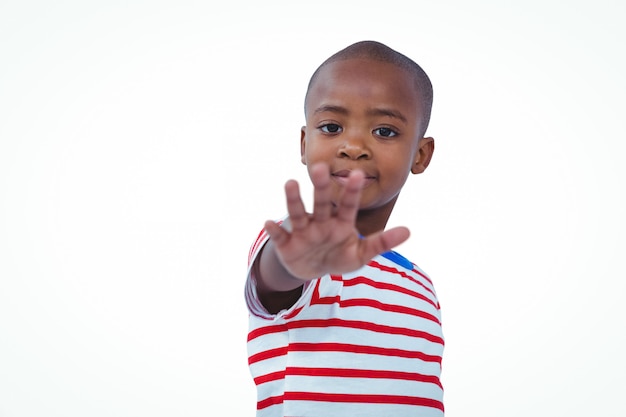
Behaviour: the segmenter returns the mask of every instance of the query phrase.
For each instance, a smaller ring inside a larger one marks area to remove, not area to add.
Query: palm
[[[313,279],[328,273],[343,273],[355,270],[368,262],[373,256],[386,251],[408,239],[408,230],[404,228],[397,228],[375,234],[366,238],[360,238],[355,224],[363,179],[363,174],[359,172],[352,173],[335,208],[331,201],[331,183],[328,166],[321,165],[313,167],[311,177],[314,187],[314,206],[313,213],[306,213],[299,191],[298,184],[294,181],[289,181],[285,186],[289,219],[289,225],[282,228],[272,222],[267,222],[265,226],[273,241],[278,258],[289,273],[297,278],[305,280]]]

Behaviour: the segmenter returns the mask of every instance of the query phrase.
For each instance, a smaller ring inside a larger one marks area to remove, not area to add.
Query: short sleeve
[[[280,317],[289,317],[297,309],[301,309],[306,304],[306,300],[309,296],[309,289],[312,288],[311,283],[316,280],[305,282],[302,295],[298,301],[289,309],[283,310],[276,314],[272,314],[267,311],[261,302],[258,296],[256,283],[256,279],[253,266],[262,249],[270,238],[264,228],[259,234],[249,250],[248,261],[247,276],[245,284],[245,301],[250,314],[262,319],[274,320]],[[285,218],[276,222],[280,225],[284,224]]]

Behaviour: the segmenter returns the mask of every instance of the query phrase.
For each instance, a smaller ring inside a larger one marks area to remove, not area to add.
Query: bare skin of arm
[[[274,314],[283,309],[291,307],[301,295],[301,288],[305,282],[328,274],[339,274],[353,271],[364,265],[376,255],[387,251],[408,239],[409,233],[408,228],[400,227],[374,233],[364,238],[360,237],[356,225],[361,191],[364,181],[364,174],[359,171],[352,171],[337,204],[332,203],[332,191],[329,167],[321,163],[311,169],[311,178],[314,188],[313,213],[307,213],[303,204],[297,182],[290,180],[284,185],[291,230],[287,230],[272,221],[266,221],[265,228],[271,238],[261,252],[254,265],[258,293],[261,301],[269,312]]]

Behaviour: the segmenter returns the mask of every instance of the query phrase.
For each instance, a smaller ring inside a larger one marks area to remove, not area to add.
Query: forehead
[[[321,67],[310,87],[305,104],[307,113],[319,105],[329,104],[325,101],[335,102],[350,99],[358,99],[361,103],[373,106],[380,106],[397,108],[412,117],[417,117],[421,110],[421,103],[415,79],[408,71],[396,65],[390,63],[368,59],[355,58],[353,59],[334,61]]]

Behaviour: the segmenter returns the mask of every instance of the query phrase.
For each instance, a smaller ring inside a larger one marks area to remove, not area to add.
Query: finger
[[[300,230],[304,228],[308,225],[309,218],[301,198],[298,182],[291,180],[285,184],[285,192],[287,205],[287,209],[292,227],[292,230]]]
[[[406,241],[410,236],[410,232],[408,228],[404,227],[396,227],[394,228],[368,236],[360,241],[361,245],[361,251],[360,255],[363,262],[366,262],[377,255],[388,251]]]
[[[270,237],[274,242],[276,246],[280,246],[288,241],[289,237],[289,233],[287,231],[274,221],[269,220],[265,222],[264,227],[266,231]]]
[[[356,170],[351,172],[345,185],[337,206],[337,218],[340,220],[353,223],[355,221],[359,206],[360,198],[364,180],[364,173],[358,170]]]
[[[328,166],[324,164],[318,164],[311,169],[311,179],[314,186],[314,197],[313,216],[315,220],[320,222],[328,220],[331,216],[332,210],[332,187],[330,177],[330,172]]]

